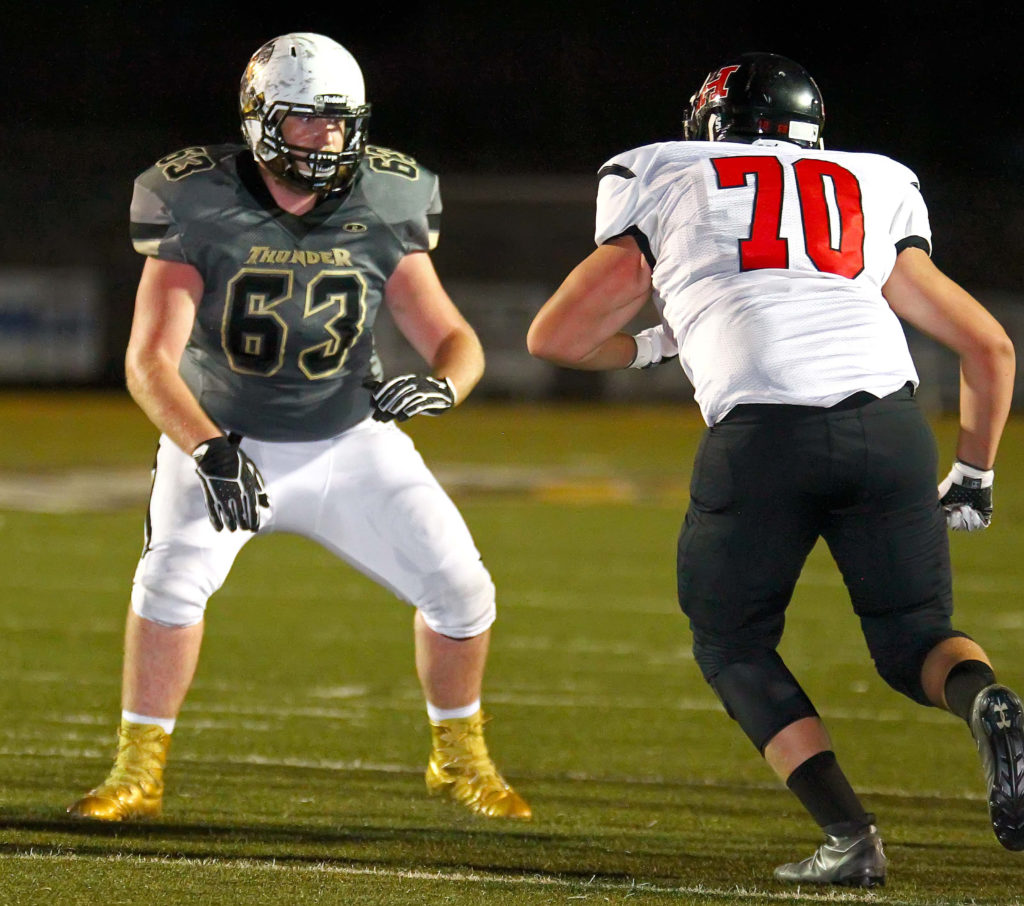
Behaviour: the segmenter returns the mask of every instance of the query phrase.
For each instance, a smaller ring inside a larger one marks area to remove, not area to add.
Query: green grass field
[[[674,552],[692,456],[702,426],[693,410],[669,408],[499,406],[472,402],[442,419],[413,421],[410,431],[461,507],[499,588],[499,610],[485,692],[490,748],[505,773],[534,806],[535,820],[524,825],[484,821],[425,795],[422,776],[429,740],[412,658],[412,611],[302,538],[269,537],[246,547],[226,587],[211,601],[199,674],[174,735],[163,820],[115,827],[71,822],[64,807],[103,777],[110,762],[118,713],[121,636],[132,570],[140,549],[145,479],[156,435],[122,394],[0,394],[0,485],[45,489],[28,508],[0,502],[0,904],[343,904],[762,903],[1007,904],[1024,902],[1024,855],[1003,851],[989,827],[981,772],[971,736],[961,721],[902,699],[875,675],[829,554],[819,547],[811,557],[792,606],[782,652],[828,721],[841,761],[881,825],[890,859],[889,885],[869,893],[783,887],[770,878],[774,865],[811,854],[819,833],[722,711],[690,658],[688,629],[674,602]],[[959,626],[985,644],[1005,682],[1024,689],[1024,611],[1020,603],[1024,525],[1024,421],[1014,421],[1004,442],[996,486],[996,520],[988,533],[953,537]],[[944,462],[952,458],[953,421],[936,420]],[[85,498],[69,474],[100,484]]]

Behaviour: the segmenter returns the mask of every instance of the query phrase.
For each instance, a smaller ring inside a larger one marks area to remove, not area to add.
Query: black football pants
[[[945,520],[938,501],[936,444],[909,386],[881,400],[862,392],[829,409],[782,405],[740,405],[703,436],[692,472],[689,506],[678,542],[677,569],[679,604],[691,623],[696,661],[713,687],[717,675],[730,664],[761,662],[780,643],[785,611],[806,558],[819,537],[824,537],[838,565],[878,672],[892,687],[926,705],[920,679],[922,660],[936,643],[959,633],[952,630],[951,570]],[[828,656],[828,640],[822,640],[821,655]]]

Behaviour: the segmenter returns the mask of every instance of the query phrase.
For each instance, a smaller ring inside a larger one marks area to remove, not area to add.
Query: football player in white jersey
[[[485,746],[480,708],[481,686],[495,609],[495,588],[462,518],[397,423],[419,414],[437,416],[468,396],[482,374],[485,359],[477,336],[446,294],[431,263],[441,205],[435,176],[405,154],[365,143],[369,113],[359,64],[340,44],[320,34],[296,33],[273,39],[255,52],[241,79],[240,108],[245,144],[187,148],[166,156],[137,179],[132,202],[132,237],[136,250],[146,255],[126,358],[127,386],[161,433],[143,551],[135,576],[127,625],[119,747],[107,780],[68,808],[75,816],[110,821],[156,816],[162,812],[164,769],[172,730],[196,668],[207,600],[223,583],[239,550],[258,533],[293,532],[311,538],[416,608],[414,623],[417,671],[424,690],[432,740],[426,778],[429,793],[448,795],[483,817],[530,818],[531,808],[500,776]],[[432,373],[399,375],[384,382],[374,350],[373,324],[384,305]]]
[[[1024,850],[1024,715],[1018,695],[998,683],[982,647],[952,626],[951,570],[946,529],[984,529],[991,519],[993,466],[1011,401],[1015,364],[1012,342],[986,309],[933,265],[927,212],[913,172],[884,156],[823,150],[824,111],[818,87],[802,66],[775,54],[743,54],[710,73],[690,102],[682,140],[653,144],[616,155],[600,171],[595,250],[573,270],[535,318],[527,337],[531,354],[564,366],[589,370],[649,367],[677,355],[708,425],[692,471],[689,505],[677,547],[678,603],[689,618],[696,661],[728,712],[824,831],[825,841],[810,859],[777,867],[775,877],[788,882],[874,886],[885,883],[886,862],[874,816],[866,811],[836,761],[827,731],[811,702],[777,653],[785,612],[804,561],[819,536],[826,540],[842,574],[878,672],[893,688],[922,704],[945,708],[967,721],[982,757],[994,833],[1005,848]],[[961,365],[961,427],[953,467],[936,492],[937,452],[933,436],[913,397],[919,380],[900,324],[901,318],[959,353]],[[652,299],[660,322],[632,337],[625,327]]]

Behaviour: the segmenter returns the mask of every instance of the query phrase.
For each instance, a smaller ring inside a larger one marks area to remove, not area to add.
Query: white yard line
[[[875,903],[890,906],[919,906],[923,901],[938,904],[957,902],[940,899],[909,901],[874,892],[844,892],[840,891],[806,892],[799,887],[783,892],[738,887],[715,887],[704,885],[675,886],[628,880],[621,881],[600,879],[595,875],[588,880],[554,875],[432,869],[403,869],[384,866],[366,866],[326,863],[306,864],[284,859],[220,858],[197,858],[117,854],[109,856],[33,850],[29,852],[0,855],[0,861],[43,861],[49,863],[120,862],[138,865],[181,866],[203,870],[228,871],[291,872],[315,875],[334,875],[344,877],[369,877],[462,884],[499,884],[514,888],[532,887],[577,892],[585,899],[585,894],[622,893],[638,897],[646,894],[760,902],[813,903]]]

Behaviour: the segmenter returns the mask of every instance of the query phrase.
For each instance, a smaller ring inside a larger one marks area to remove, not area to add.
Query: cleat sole
[[[986,779],[989,785],[988,807],[992,828],[1001,846],[1012,851],[1024,851],[1024,710],[1018,697],[1006,687],[994,686],[983,691],[984,701],[976,704],[972,719],[972,728],[986,771]]]

